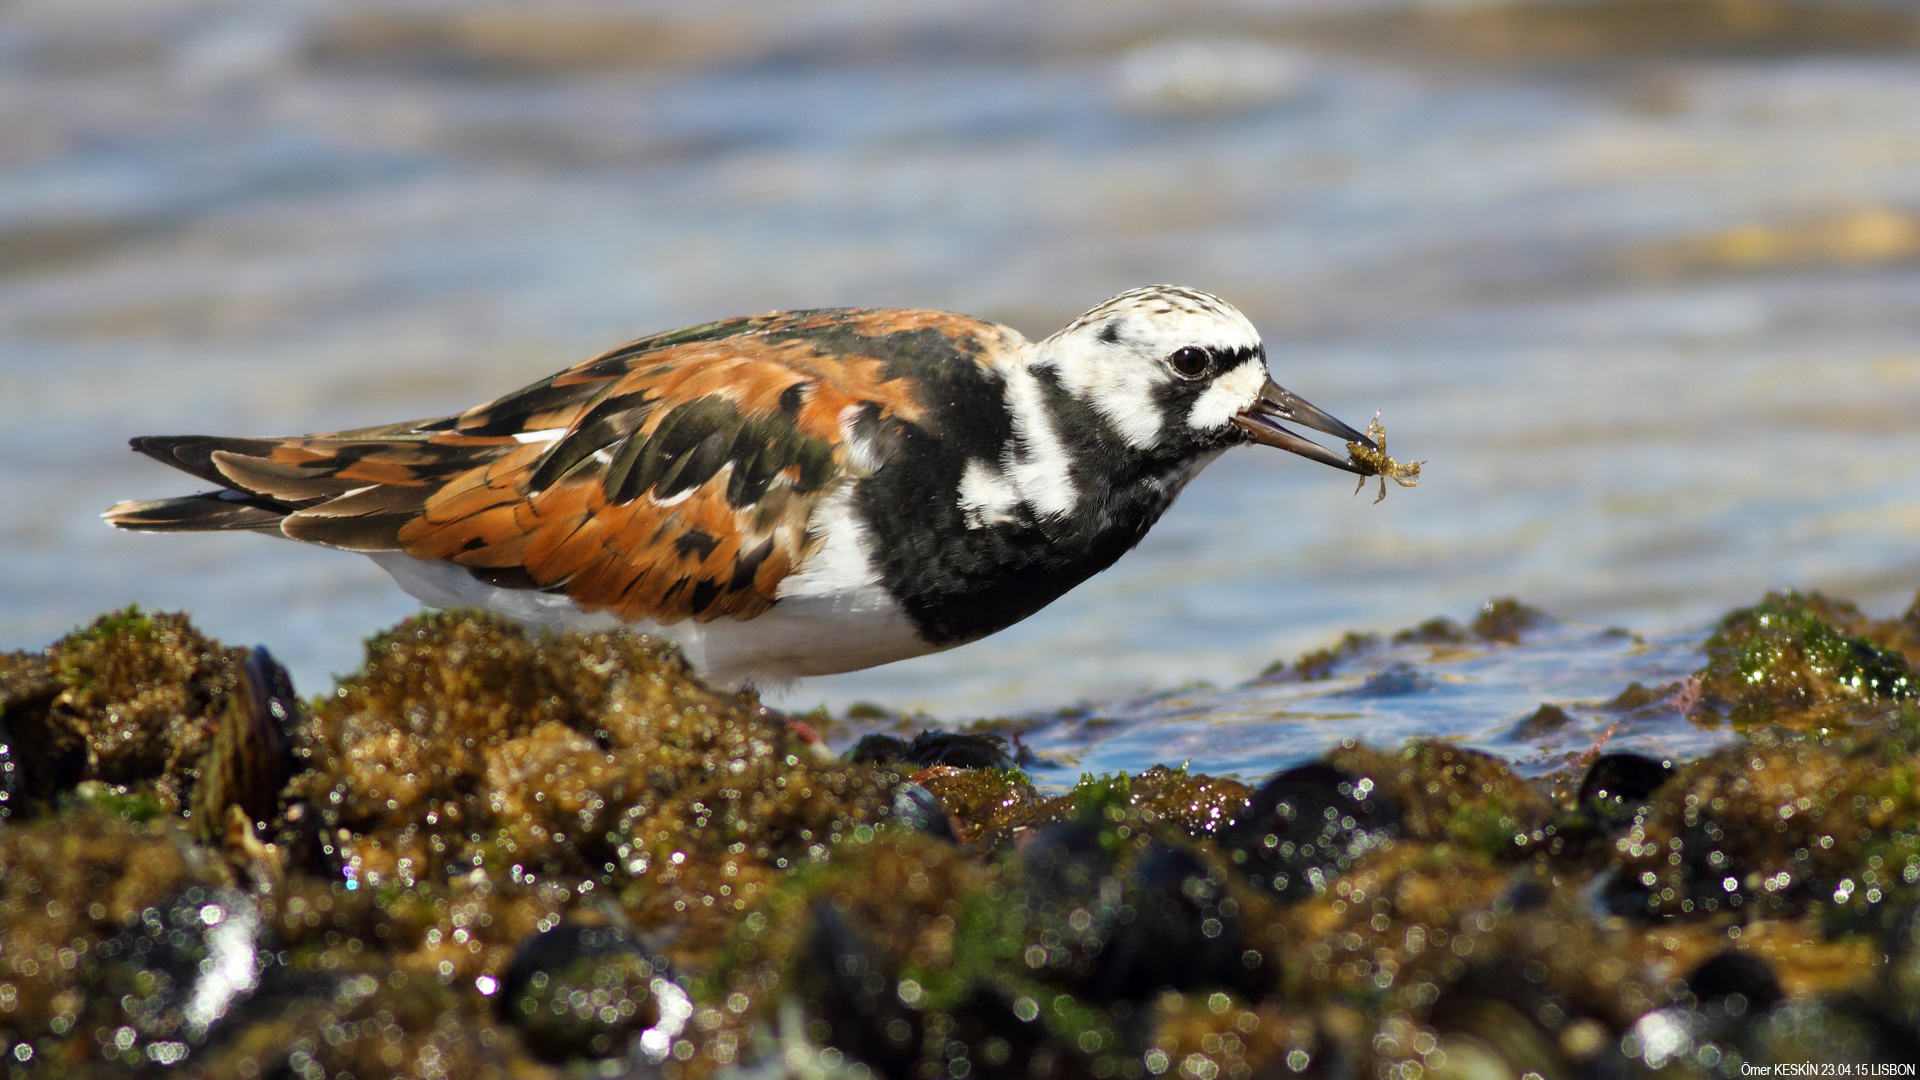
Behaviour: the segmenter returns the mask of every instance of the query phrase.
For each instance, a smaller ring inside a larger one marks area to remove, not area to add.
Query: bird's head
[[[1328,449],[1282,426],[1288,422],[1372,447],[1370,438],[1277,385],[1269,376],[1261,337],[1246,317],[1223,300],[1198,290],[1162,285],[1133,290],[1108,299],[1038,345],[1036,366],[1050,368],[1062,388],[1084,403],[1124,442],[1142,452],[1183,457],[1206,455],[1246,441],[1274,446],[1350,472],[1369,473],[1342,451]]]

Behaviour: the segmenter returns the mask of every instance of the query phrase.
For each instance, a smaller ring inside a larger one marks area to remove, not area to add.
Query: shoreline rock
[[[114,1076],[177,1069],[187,1076],[1255,1076],[1618,1076],[1663,1070],[1735,1076],[1742,1061],[1901,1060],[1920,1034],[1920,687],[1920,613],[1878,623],[1831,598],[1778,593],[1726,617],[1686,686],[1622,692],[1622,711],[1650,695],[1683,695],[1700,722],[1732,723],[1747,739],[1690,763],[1600,754],[1548,778],[1523,779],[1502,760],[1436,740],[1372,748],[1351,741],[1258,787],[1159,766],[1041,794],[992,734],[871,740],[841,761],[801,721],[703,685],[669,646],[625,633],[539,637],[480,614],[423,614],[373,638],[363,667],[324,696],[300,702],[264,650],[231,649],[200,636],[182,616],[116,612],[39,653],[0,657],[0,1063],[15,1075]],[[1528,612],[1513,604],[1477,635],[1519,634]]]

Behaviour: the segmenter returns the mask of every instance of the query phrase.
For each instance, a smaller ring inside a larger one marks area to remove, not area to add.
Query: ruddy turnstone
[[[157,436],[132,439],[134,449],[221,487],[205,494],[116,505],[103,516],[116,527],[147,531],[255,530],[368,555],[429,606],[488,608],[531,626],[573,629],[630,627],[676,641],[701,672],[721,685],[768,684],[877,665],[971,642],[1031,615],[1135,546],[1193,476],[1229,447],[1257,442],[1364,475],[1375,470],[1282,427],[1287,421],[1372,448],[1369,438],[1272,382],[1259,333],[1240,312],[1214,295],[1157,285],[1116,295],[1038,343],[1001,324],[927,310],[839,309],[781,312],[715,322],[642,338],[457,416],[296,438]]]

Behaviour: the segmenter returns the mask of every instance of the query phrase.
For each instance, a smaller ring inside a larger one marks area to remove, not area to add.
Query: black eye
[[[1168,361],[1179,375],[1189,378],[1197,377],[1207,370],[1211,359],[1207,351],[1201,348],[1189,346],[1181,348],[1170,355]]]

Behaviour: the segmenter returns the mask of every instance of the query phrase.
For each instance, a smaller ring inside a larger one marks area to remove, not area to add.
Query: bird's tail
[[[290,439],[239,438],[200,436],[150,436],[131,439],[133,449],[218,486],[220,490],[168,499],[120,502],[101,516],[114,527],[151,532],[260,530],[350,550],[372,551],[398,549],[398,528],[420,513],[426,498],[450,477],[483,464],[518,445],[512,437],[473,437],[450,431],[452,418]]]

